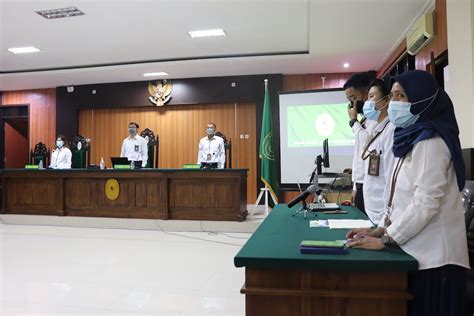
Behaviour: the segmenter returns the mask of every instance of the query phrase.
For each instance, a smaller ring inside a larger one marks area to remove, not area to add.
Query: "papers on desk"
[[[329,225],[328,220],[311,220],[309,221],[310,227],[329,227]]]
[[[368,228],[373,226],[373,223],[369,220],[355,219],[357,220],[345,219],[330,219],[328,220],[329,224],[329,228],[332,229],[345,229],[364,228]]]
[[[310,227],[328,227],[331,229],[347,229],[362,228],[366,228],[374,226],[372,222],[369,220],[355,219],[357,220],[349,219],[330,219],[326,220],[310,220]]]

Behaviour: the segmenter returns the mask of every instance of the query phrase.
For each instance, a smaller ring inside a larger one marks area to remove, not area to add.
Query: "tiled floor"
[[[185,316],[210,315],[230,316],[244,315],[244,296],[238,293],[244,281],[244,270],[233,267],[233,257],[251,234],[247,233],[211,234],[203,232],[180,233],[168,233],[157,231],[61,227],[0,224],[0,316],[23,315],[179,315]]]

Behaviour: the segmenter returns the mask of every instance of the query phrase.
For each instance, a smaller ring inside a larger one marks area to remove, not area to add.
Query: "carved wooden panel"
[[[407,291],[407,278],[406,273],[389,271],[385,272],[335,272],[330,270],[326,271],[279,270],[246,268],[246,282],[241,292],[246,295],[246,315],[265,316],[269,315],[288,316],[308,316],[343,315],[348,316],[371,315],[384,315],[397,316],[406,315],[406,304],[411,297]]]
[[[61,179],[36,178],[23,178],[5,179],[5,191],[4,195],[5,199],[5,207],[11,214],[30,214],[53,215],[63,215],[63,204],[62,181]]]

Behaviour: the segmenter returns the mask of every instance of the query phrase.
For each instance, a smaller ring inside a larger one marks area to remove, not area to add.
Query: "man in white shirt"
[[[65,136],[59,134],[56,141],[56,147],[51,154],[51,160],[49,168],[56,169],[70,169],[72,164],[72,153],[69,148],[65,147],[67,142]]]
[[[199,143],[199,148],[197,162],[199,164],[202,166],[211,166],[216,163],[218,168],[224,168],[226,158],[225,153],[224,140],[220,137],[215,135],[216,131],[216,124],[211,122],[207,126],[207,136],[202,138]]]
[[[128,128],[129,136],[123,140],[121,151],[121,157],[126,157],[131,162],[133,162],[136,168],[145,168],[147,164],[148,158],[148,148],[146,140],[142,137],[137,134],[139,126],[136,122],[130,122]]]
[[[364,161],[360,158],[370,134],[370,130],[375,127],[376,123],[363,120],[360,123],[357,118],[358,114],[362,114],[364,102],[367,100],[368,92],[368,87],[370,83],[370,79],[367,73],[354,73],[343,86],[346,97],[350,104],[348,111],[348,113],[350,120],[349,124],[353,131],[355,136],[355,140],[354,153],[352,165],[352,180],[354,184],[352,195],[352,204],[362,211],[365,212],[363,193],[364,178],[366,171],[364,165]]]
[[[363,189],[364,201],[365,210],[370,220],[376,225],[380,223],[386,208],[386,204],[390,194],[391,178],[394,166],[395,158],[392,151],[395,126],[389,120],[387,111],[389,102],[390,91],[384,81],[380,79],[376,79],[371,83],[367,101],[364,106],[364,115],[367,119],[367,122],[375,122],[376,126],[370,130],[369,140],[366,144],[362,154],[362,158],[365,162],[364,166],[365,174]]]

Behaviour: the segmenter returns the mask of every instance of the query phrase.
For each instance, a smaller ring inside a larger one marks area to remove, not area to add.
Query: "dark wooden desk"
[[[243,221],[247,214],[247,204],[246,187],[247,169],[196,170],[186,169],[151,169],[129,170],[86,170],[82,169],[62,170],[36,170],[13,169],[0,171],[3,181],[3,214],[24,214],[70,216],[111,217],[164,219],[209,220]],[[115,179],[119,182],[120,194],[116,200],[111,200],[106,196],[105,187],[108,179]]]
[[[234,261],[235,267],[245,267],[245,284],[241,291],[246,297],[246,316],[324,316],[328,315],[363,316],[399,316],[406,315],[406,303],[411,297],[407,290],[407,273],[417,270],[418,264],[416,260],[402,251],[396,249],[377,251],[350,249],[348,255],[300,254],[299,245],[302,240],[344,240],[347,229],[309,228],[309,221],[300,216],[291,215],[298,206],[291,210],[284,205],[277,205],[235,257]],[[309,219],[345,218],[350,219],[366,219],[367,217],[354,207],[343,207],[349,214],[333,215],[319,213],[317,218],[310,214]]]

